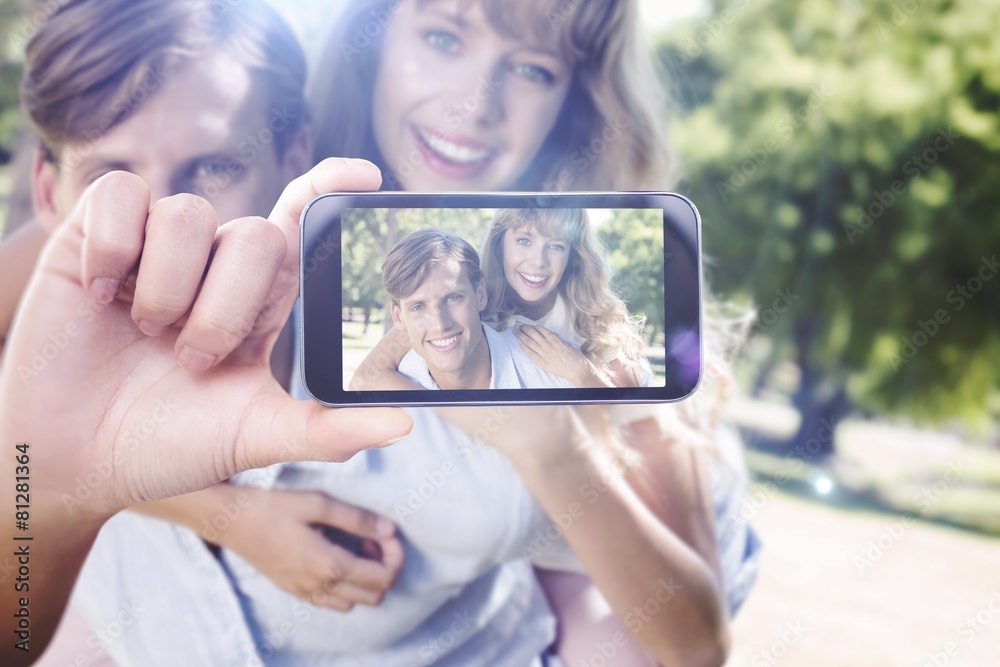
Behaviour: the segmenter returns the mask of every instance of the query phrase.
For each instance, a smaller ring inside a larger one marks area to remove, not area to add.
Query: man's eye
[[[461,301],[463,297],[461,296],[463,295],[451,295],[446,299],[449,301],[454,302]]]
[[[538,65],[530,64],[519,64],[512,67],[513,73],[531,82],[546,85],[551,85],[555,80],[555,75],[549,70]]]
[[[412,306],[408,309],[412,312],[417,312],[423,310],[424,307],[423,304],[416,304]]]
[[[194,168],[192,174],[194,178],[199,180],[217,178],[221,177],[228,172],[232,175],[236,175],[242,171],[242,166],[240,166],[234,161],[232,162],[233,168],[228,170],[229,165],[226,161],[218,160],[199,162]],[[236,174],[231,173],[236,171]]]
[[[429,30],[424,35],[425,40],[432,48],[443,53],[456,53],[461,45],[461,40],[454,34],[450,32],[442,30]]]

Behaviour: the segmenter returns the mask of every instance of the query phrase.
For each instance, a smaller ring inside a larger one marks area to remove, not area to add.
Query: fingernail
[[[206,371],[214,365],[217,359],[216,355],[212,355],[198,351],[188,346],[184,346],[179,355],[179,360],[180,364],[189,370],[195,372],[199,372]]]
[[[138,328],[146,335],[152,337],[157,337],[162,335],[168,328],[166,325],[160,325],[154,324],[144,321],[139,321]]]
[[[384,517],[378,517],[376,524],[376,533],[380,536],[387,537],[392,535],[395,531],[395,524],[390,520]]]
[[[119,281],[107,278],[96,278],[91,285],[91,291],[94,297],[99,303],[106,304],[112,302],[119,291],[120,285]]]

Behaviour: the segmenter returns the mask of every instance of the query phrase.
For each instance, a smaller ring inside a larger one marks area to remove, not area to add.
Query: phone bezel
[[[302,300],[297,325],[301,376],[307,393],[317,402],[332,407],[369,406],[500,405],[596,403],[649,403],[681,401],[694,393],[703,375],[701,221],[696,205],[682,195],[666,192],[512,193],[434,193],[378,192],[374,193],[340,193],[318,196],[303,212],[301,220],[300,291]],[[535,207],[559,208],[662,209],[664,216],[664,282],[668,285],[668,268],[680,272],[682,263],[695,272],[696,296],[674,294],[664,288],[664,314],[677,313],[679,325],[697,333],[697,377],[680,378],[678,367],[670,368],[670,349],[665,350],[666,384],[662,387],[530,388],[474,390],[350,391],[343,388],[343,364],[341,212],[350,208],[531,208]],[[324,342],[331,340],[340,341],[336,346]]]

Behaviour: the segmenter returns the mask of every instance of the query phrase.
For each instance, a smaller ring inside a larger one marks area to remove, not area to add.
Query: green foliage
[[[600,235],[609,253],[608,259],[613,271],[612,285],[615,291],[625,302],[633,315],[647,317],[646,338],[650,343],[661,331],[665,316],[663,307],[664,301],[664,258],[662,216],[658,211],[642,211],[616,210],[610,220],[600,227]]]
[[[716,259],[712,287],[726,295],[751,295],[764,313],[783,289],[800,298],[767,329],[783,351],[799,363],[819,402],[845,390],[854,405],[866,410],[888,409],[928,420],[961,417],[974,421],[987,416],[987,399],[1000,380],[1000,278],[991,267],[1000,237],[1000,0],[735,0],[717,3],[711,18],[679,28],[664,38],[656,54],[684,109],[672,132],[689,174],[688,192],[703,214],[705,250]]]
[[[492,218],[491,211],[469,209],[373,209],[359,210],[351,212],[344,226],[343,255],[343,271],[344,307],[353,307],[368,311],[379,309],[386,305],[386,296],[381,284],[380,268],[387,253],[397,242],[413,232],[426,227],[436,227],[462,236],[478,249]]]
[[[19,126],[19,88],[23,64],[23,55],[24,47],[34,31],[31,17],[25,17],[21,3],[16,0],[0,0],[0,164],[5,164],[9,162],[16,143]]]

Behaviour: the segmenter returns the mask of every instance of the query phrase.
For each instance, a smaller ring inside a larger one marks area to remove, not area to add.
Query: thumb
[[[297,461],[317,461],[340,462],[346,461],[362,450],[390,445],[408,435],[413,427],[412,419],[404,410],[393,408],[327,408],[312,401],[293,399],[282,391],[270,398],[263,400],[251,413],[238,446],[236,465],[241,470],[264,467],[278,463]]]

